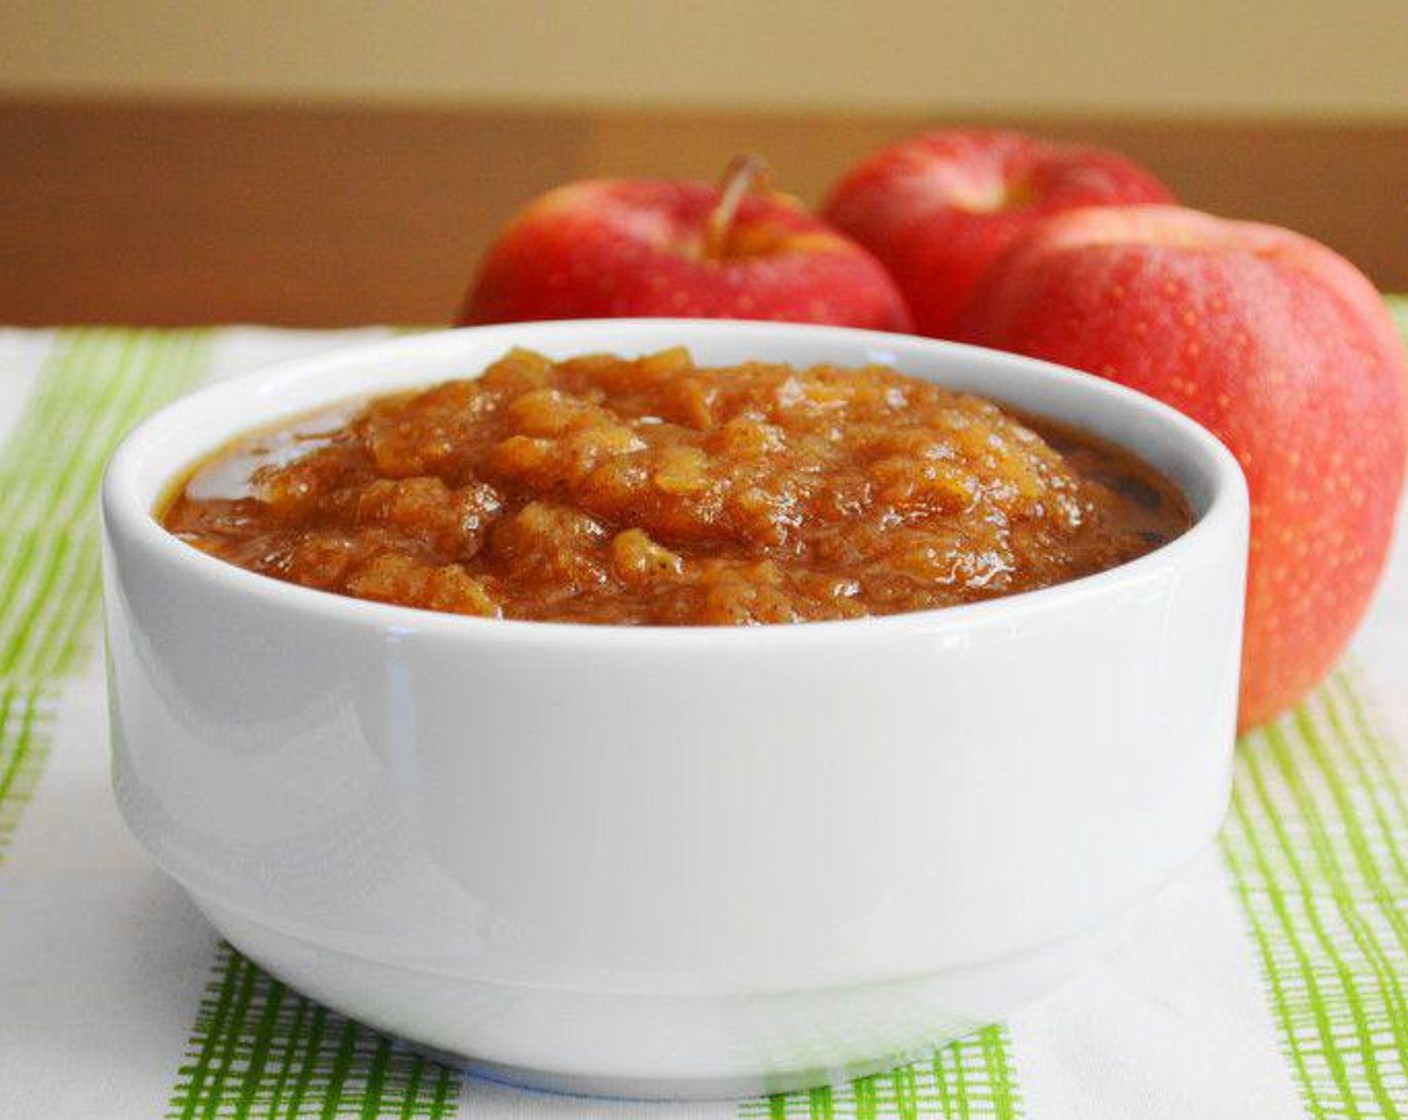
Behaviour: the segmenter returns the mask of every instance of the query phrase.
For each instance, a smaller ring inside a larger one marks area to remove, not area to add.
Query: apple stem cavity
[[[746,154],[734,158],[726,169],[719,185],[720,199],[707,218],[704,235],[703,257],[709,261],[726,258],[729,235],[738,210],[743,201],[750,193],[766,189],[769,168],[767,162],[757,154]]]

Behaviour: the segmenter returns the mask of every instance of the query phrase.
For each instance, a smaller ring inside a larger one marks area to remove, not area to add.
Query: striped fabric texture
[[[1305,1116],[1392,1117],[1408,1114],[1408,781],[1400,745],[1390,741],[1355,666],[1345,665],[1298,709],[1239,744],[1232,808],[1218,841],[1221,863],[1240,912],[1280,1051]],[[42,792],[45,759],[67,680],[92,659],[99,582],[94,502],[103,464],[120,435],[146,413],[202,380],[219,332],[60,331],[0,451],[0,880],[30,802]],[[227,947],[217,949],[203,996],[192,1008],[186,1053],[172,1053],[165,1114],[170,1117],[360,1117],[439,1118],[472,1111],[476,1091],[455,1072],[300,996]],[[1022,1058],[1007,1027],[995,1024],[901,1069],[834,1087],[743,1102],[724,1110],[742,1120],[808,1120],[940,1117],[999,1118],[1052,1115],[1024,1091]],[[514,1113],[562,1110],[555,1097],[515,1094]],[[1408,335],[1408,302],[1394,302],[1395,315]],[[617,1112],[651,1111],[649,1106],[621,1106]]]
[[[104,463],[120,436],[147,413],[194,385],[204,367],[209,340],[191,332],[82,331],[69,333],[57,342],[19,421],[0,451],[0,862],[40,774],[56,700],[55,681],[74,670],[88,652],[99,591],[95,499]]]
[[[1377,733],[1350,673],[1340,670],[1292,714],[1245,737],[1237,754],[1232,810],[1221,834],[1221,849],[1257,947],[1284,1048],[1311,1116],[1395,1116],[1408,1106],[1408,804],[1403,767]]]
[[[186,1064],[181,1067],[168,1114],[172,1117],[386,1117],[433,1120],[453,1114],[459,1078],[452,1070],[411,1053],[386,1038],[291,991],[227,946],[221,945],[214,970],[214,978],[198,1012]]]
[[[936,1051],[930,1059],[900,1067],[889,1073],[857,1079],[846,1085],[773,1096],[739,1104],[738,1120],[828,1120],[838,1117],[872,1120],[882,1117],[897,1117],[906,1120],[922,1117],[1010,1119],[1021,1115],[1019,1092],[1012,1074],[1006,1031],[999,1026],[990,1026]]]

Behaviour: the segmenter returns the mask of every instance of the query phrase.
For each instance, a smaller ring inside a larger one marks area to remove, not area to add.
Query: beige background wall
[[[1080,0],[949,4],[936,0],[812,0],[598,0],[594,2],[277,0],[7,0],[0,4],[0,93],[31,95],[219,96],[452,101],[573,102],[985,110],[989,111],[1397,116],[1408,114],[1408,3],[1403,0],[1247,0],[1230,3],[1191,0],[1151,3]]]

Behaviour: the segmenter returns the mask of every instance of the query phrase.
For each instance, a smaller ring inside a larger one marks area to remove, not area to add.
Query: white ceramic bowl
[[[128,437],[112,460],[103,486],[105,584],[117,796],[131,830],[236,947],[297,988],[362,1020],[521,1083],[585,1092],[670,1097],[730,1095],[805,1086],[889,1065],[999,1016],[1078,969],[1095,938],[1209,843],[1227,804],[1237,685],[1248,510],[1242,476],[1229,453],[1200,427],[1152,400],[1088,376],[1017,357],[908,337],[818,327],[713,321],[618,320],[478,328],[406,338],[290,363],[200,391],[157,414]],[[154,504],[182,469],[242,431],[340,399],[473,374],[514,344],[558,356],[595,351],[635,354],[684,343],[704,365],[763,358],[799,364],[879,362],[1076,425],[1132,448],[1182,487],[1198,515],[1189,533],[1133,563],[1056,587],[963,607],[865,620],[756,628],[631,628],[482,620],[364,602],[281,583],[214,560],[168,535],[151,517]]]

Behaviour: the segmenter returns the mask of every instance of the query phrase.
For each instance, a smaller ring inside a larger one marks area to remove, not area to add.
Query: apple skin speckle
[[[708,256],[704,250],[706,222],[719,200],[719,191],[703,184],[648,180],[602,180],[568,184],[532,203],[504,229],[483,260],[458,321],[463,324],[574,318],[653,316],[759,319],[824,323],[903,332],[911,327],[910,314],[892,279],[867,251],[782,196],[750,196],[739,205],[720,256]]]
[[[1234,452],[1247,477],[1253,507],[1240,716],[1243,729],[1263,723],[1299,700],[1331,668],[1357,625],[1377,582],[1392,534],[1408,453],[1408,360],[1384,303],[1370,282],[1342,257],[1306,237],[1267,225],[1224,220],[1176,206],[1086,208],[1052,216],[1015,241],[981,279],[957,328],[959,338],[1087,370],[1160,398],[1205,425]]]

